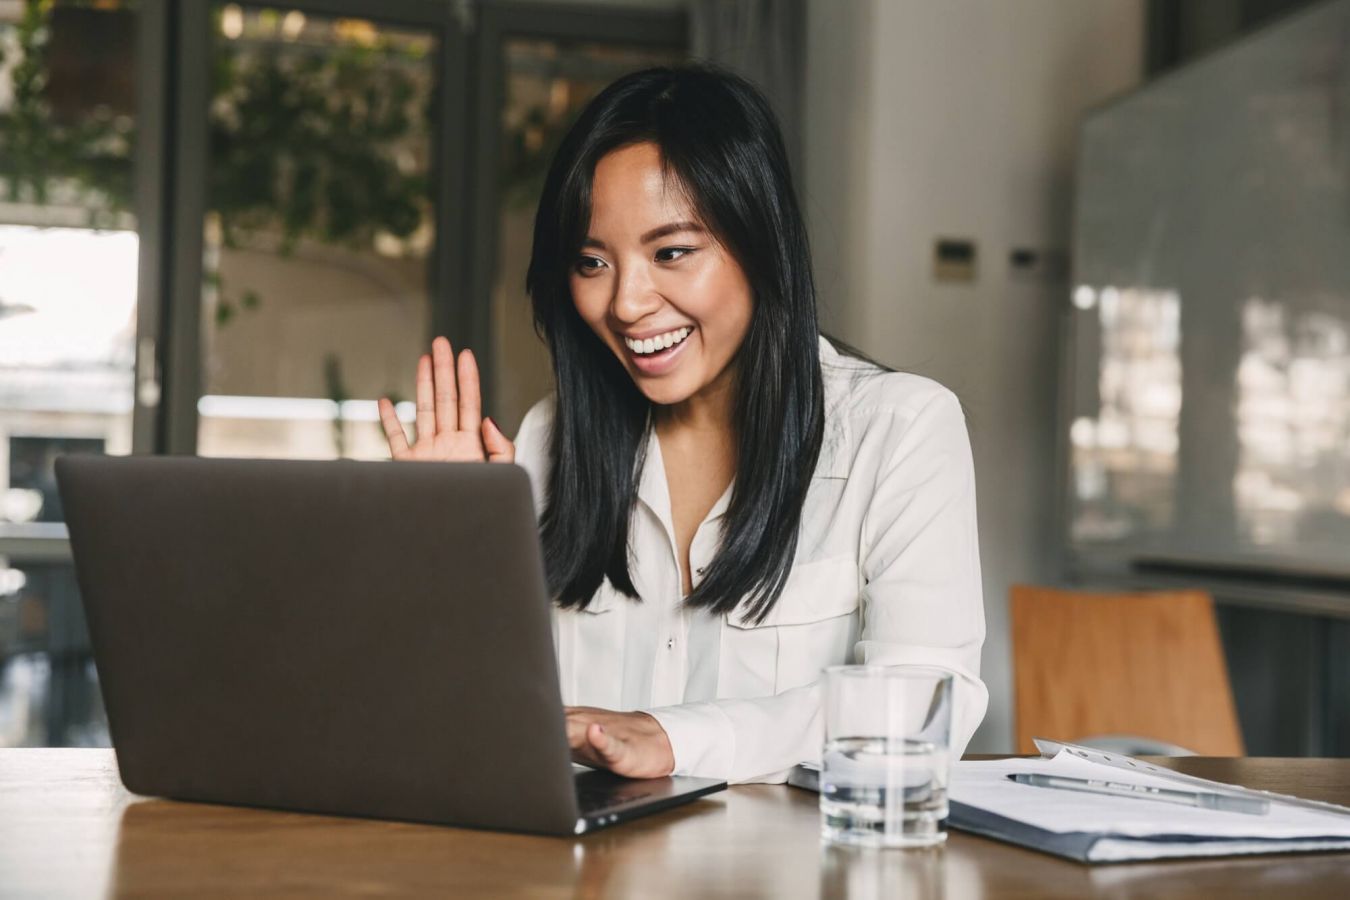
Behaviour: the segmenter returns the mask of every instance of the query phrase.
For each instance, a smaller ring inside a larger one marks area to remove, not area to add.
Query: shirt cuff
[[[667,735],[674,755],[674,775],[728,779],[735,759],[735,732],[731,721],[715,702],[699,702],[642,710],[657,720]]]

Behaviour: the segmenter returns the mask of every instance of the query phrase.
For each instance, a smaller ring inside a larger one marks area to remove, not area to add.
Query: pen
[[[1017,773],[1006,776],[1018,784],[1140,799],[1149,799],[1208,809],[1257,815],[1265,815],[1269,812],[1270,801],[1215,792],[1166,789],[1142,785],[1039,774]]]

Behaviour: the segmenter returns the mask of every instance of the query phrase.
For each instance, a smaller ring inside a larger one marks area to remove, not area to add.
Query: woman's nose
[[[616,319],[625,323],[636,322],[660,308],[663,302],[647,272],[640,267],[629,266],[626,270],[621,270],[615,282],[615,292],[611,302],[611,312]]]

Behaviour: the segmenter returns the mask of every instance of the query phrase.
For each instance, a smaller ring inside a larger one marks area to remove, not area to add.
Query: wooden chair
[[[1126,734],[1181,746],[1204,756],[1242,756],[1244,749],[1211,599],[1203,590],[1134,594],[1101,594],[1019,585],[1011,590],[1012,643],[1015,690],[1015,727],[1018,752],[1034,753],[1033,736],[1076,742],[1089,737]]]

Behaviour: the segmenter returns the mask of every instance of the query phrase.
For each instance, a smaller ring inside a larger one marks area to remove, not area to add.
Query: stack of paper
[[[1196,790],[1153,774],[1102,766],[1062,750],[1052,758],[955,762],[949,788],[951,827],[1086,862],[1111,862],[1146,859],[1325,850],[1350,850],[1350,808],[1340,815],[1334,811],[1299,808],[1272,801],[1268,815],[1257,815],[1209,810],[1149,799],[1112,796],[1018,784],[1007,777],[1014,773],[1032,773],[1178,789]],[[1221,791],[1224,787],[1214,783],[1209,789]]]

